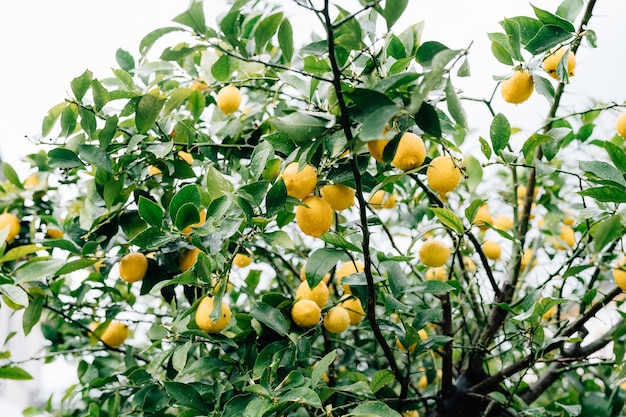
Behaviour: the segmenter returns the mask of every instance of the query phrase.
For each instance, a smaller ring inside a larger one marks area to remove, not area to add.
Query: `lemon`
[[[443,267],[438,267],[434,268],[429,268],[426,272],[426,279],[429,280],[435,280],[442,281],[446,280],[447,275],[446,274],[446,269]]]
[[[407,171],[418,167],[422,165],[426,156],[426,151],[424,143],[419,136],[411,132],[405,132],[400,139],[394,156],[392,160],[392,165],[397,168],[403,171]]]
[[[52,226],[47,226],[46,231],[45,233],[46,237],[53,239],[60,239],[63,237],[64,233],[63,231],[56,228],[50,227]]]
[[[534,89],[534,82],[532,77],[526,70],[515,70],[511,77],[501,83],[501,93],[504,100],[509,103],[516,104],[520,104],[526,101],[531,96]]]
[[[420,248],[419,253],[420,261],[425,265],[431,267],[440,267],[446,263],[450,255],[450,249],[443,241],[435,239],[431,239],[424,242]]]
[[[626,291],[626,268],[624,268],[626,264],[626,255],[616,262],[613,268],[613,276],[615,283],[622,291]]]
[[[206,214],[206,210],[203,209],[199,211],[199,215],[200,219],[197,223],[190,225],[186,226],[185,228],[181,230],[182,233],[187,234],[191,233],[192,231],[192,227],[198,227],[205,223],[207,215]]]
[[[203,78],[200,78],[193,80],[191,87],[192,90],[199,91],[201,92],[206,90],[209,88],[206,82]]]
[[[298,162],[292,162],[285,167],[282,174],[282,178],[285,184],[288,195],[299,199],[303,199],[308,196],[314,191],[317,181],[317,174],[314,167],[308,164],[300,171]]]
[[[463,264],[463,268],[464,266],[465,271],[472,273],[476,271],[477,268],[475,263],[469,256],[465,256],[462,258]]]
[[[449,156],[439,156],[431,161],[427,170],[427,182],[430,188],[437,192],[439,194],[445,194],[455,189],[459,184],[461,177],[461,171],[456,165],[453,159]]]
[[[190,165],[192,165],[193,161],[193,157],[190,153],[180,150],[177,154],[179,158],[180,158],[186,162]]]
[[[320,308],[323,308],[327,302],[329,298],[329,290],[327,286],[323,281],[319,282],[315,288],[311,290],[309,286],[307,280],[302,281],[297,290],[296,295],[296,300],[305,299],[311,300],[315,302]]]
[[[385,194],[386,194],[384,190],[380,189],[370,196],[370,198],[368,201],[369,204],[372,209],[382,209],[384,205],[385,198]]]
[[[239,253],[237,253],[234,257],[232,263],[233,261],[233,265],[238,266],[236,267],[242,268],[246,267],[250,265],[252,261],[251,257],[245,254]]]
[[[106,327],[100,336],[100,340],[106,345],[112,348],[116,348],[123,344],[123,343],[129,334],[129,330],[127,326],[123,323],[115,320],[112,320]],[[96,330],[99,325],[99,322],[92,322],[89,326],[89,328],[92,332]]]
[[[398,337],[396,337],[396,344],[399,349],[404,352],[407,352],[407,348],[406,348]],[[420,339],[420,340],[424,340],[428,338],[427,332],[423,329],[418,330],[418,335]],[[417,341],[409,346],[408,350],[409,354],[414,352],[416,347],[417,347]]]
[[[365,316],[365,312],[362,306],[360,299],[352,296],[345,296],[341,302],[341,304],[345,309],[348,313],[350,318],[350,324],[355,325],[361,322]]]
[[[563,243],[571,248],[575,246],[576,242],[575,233],[572,227],[565,225],[561,225],[559,237],[553,237],[553,243],[556,249],[563,250],[567,248],[563,244]]]
[[[550,308],[550,309],[543,313],[541,317],[545,321],[549,320],[557,311],[557,306],[555,305]]]
[[[183,249],[180,254],[178,258],[178,264],[181,271],[184,272],[190,269],[196,263],[197,259],[200,249],[194,247],[193,249]]]
[[[382,208],[387,209],[391,209],[396,207],[397,203],[397,197],[398,197],[396,193],[393,193],[386,199],[382,207]]]
[[[568,48],[566,47],[562,47],[546,57],[543,62],[543,67],[547,74],[556,80],[561,80],[557,73],[557,69],[558,65],[564,54]],[[568,70],[568,74],[570,77],[574,75],[576,64],[576,58],[573,52],[569,51],[567,64]]]
[[[500,259],[501,253],[501,249],[500,245],[496,242],[488,240],[485,240],[481,246],[484,254],[489,259],[494,261]]]
[[[318,324],[321,318],[321,310],[317,303],[311,300],[303,299],[295,302],[291,310],[291,316],[295,324],[304,328],[311,328]]]
[[[20,221],[18,217],[11,213],[7,212],[0,214],[0,231],[8,227],[8,234],[6,240],[10,242],[17,236],[20,230]]]
[[[412,410],[408,410],[402,411],[402,417],[420,417],[420,415],[418,411],[414,409]]]
[[[148,175],[151,176],[162,176],[162,172],[161,171],[158,167],[151,165],[148,168]]]
[[[623,111],[618,117],[616,122],[616,126],[617,132],[622,138],[626,138],[626,111]]]
[[[488,229],[488,224],[493,224],[493,219],[490,213],[488,205],[484,204],[485,205],[480,206],[476,213],[474,220],[474,224],[480,228],[478,229],[484,230]]]
[[[522,270],[525,270],[528,265],[531,265],[530,268],[534,268],[537,264],[537,259],[533,257],[534,253],[532,248],[527,248],[529,249],[524,250],[521,260],[521,261],[520,265]]]
[[[300,274],[299,274],[301,281],[305,281],[306,279],[306,264],[303,264],[300,270]],[[329,273],[326,273],[322,279],[323,282],[328,285],[329,282],[331,277]]]
[[[148,262],[146,257],[143,253],[137,252],[132,252],[123,256],[120,261],[119,268],[120,278],[124,281],[130,283],[142,280],[146,275],[148,268]]]
[[[210,316],[214,309],[214,297],[208,296],[203,298],[196,309],[195,320],[198,327],[205,332],[211,334],[215,334],[220,332],[229,324],[232,314],[230,308],[226,302],[222,299],[221,306],[221,313],[219,318],[214,322],[210,317]]]
[[[514,225],[513,220],[509,217],[505,215],[498,215],[494,220],[493,224],[494,228],[499,230],[506,231],[512,230],[512,229]]]
[[[302,200],[305,205],[299,205],[296,209],[296,221],[301,231],[307,235],[314,237],[318,237],[327,232],[331,227],[333,219],[333,211],[330,205],[320,197],[311,195]]]
[[[341,333],[347,329],[350,324],[351,319],[349,313],[342,305],[338,305],[331,308],[325,315],[323,323],[324,327],[331,333],[337,334]]]
[[[357,273],[364,271],[364,265],[361,261],[351,262],[351,261],[343,264],[338,268],[337,268],[335,273],[337,281],[337,284],[341,284],[341,280],[345,277]],[[343,283],[342,287],[345,293],[350,293],[351,291],[349,285]]]
[[[334,210],[340,211],[348,208],[354,205],[355,191],[353,188],[340,184],[330,184],[322,187],[320,191],[322,199],[324,199],[331,207]]]
[[[24,182],[23,184],[26,189],[29,189],[34,188],[41,184],[41,180],[38,178],[36,174],[31,174]]]
[[[527,193],[527,187],[523,185],[521,185],[517,187],[516,192],[518,200],[519,203],[523,203]],[[533,199],[536,199],[538,195],[539,190],[536,186],[533,190]]]
[[[223,88],[218,92],[217,97],[217,105],[223,113],[227,115],[233,113],[239,109],[242,99],[241,93],[238,88],[231,84]]]
[[[367,147],[369,152],[374,159],[379,162],[384,162],[383,157],[384,150],[386,146],[391,140],[379,139],[380,140],[367,141]]]

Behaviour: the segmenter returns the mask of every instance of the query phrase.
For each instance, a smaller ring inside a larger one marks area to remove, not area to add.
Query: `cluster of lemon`
[[[534,88],[534,82],[532,76],[527,70],[518,69],[513,72],[512,76],[501,83],[501,93],[504,100],[509,103],[516,104],[520,104],[529,99],[533,92]],[[569,51],[567,59],[568,74],[570,77],[574,75],[576,64],[576,56],[566,47],[562,47],[548,54],[543,61],[543,68],[549,76],[559,81],[561,80],[557,72],[557,68],[566,51]]]
[[[318,325],[323,316],[323,326],[328,332],[336,334],[342,333],[351,325],[355,325],[361,322],[365,315],[360,299],[352,295],[349,286],[341,283],[341,279],[358,272],[362,272],[364,267],[361,262],[348,262],[341,265],[335,272],[336,283],[342,287],[344,296],[334,305],[324,312],[324,309],[330,298],[330,292],[329,287],[330,275],[328,274],[311,290],[306,279],[303,266],[300,273],[301,282],[295,294],[295,301],[291,309],[291,316],[293,321],[297,326],[307,329]]]

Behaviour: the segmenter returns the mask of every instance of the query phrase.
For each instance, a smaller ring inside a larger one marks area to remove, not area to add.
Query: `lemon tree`
[[[485,37],[491,44],[492,83],[480,96],[470,96],[472,49],[461,33],[453,46],[426,37],[421,23],[399,24],[408,13],[408,0],[292,2],[316,26],[306,41],[299,40],[308,28],[296,27],[280,2],[237,0],[215,22],[210,3],[193,0],[186,11],[142,38],[136,54],[119,49],[112,72],[99,76],[89,70],[68,79],[68,94],[52,104],[41,125],[41,150],[23,158],[30,168],[24,175],[5,162],[0,190],[0,308],[21,311],[22,333],[40,332],[46,340],[40,359],[64,358],[76,368],[77,383],[26,410],[26,415],[83,416],[390,416],[623,416],[626,327],[623,308],[626,182],[625,103],[591,96],[573,104],[580,91],[575,85],[596,44],[611,49],[611,40],[597,41],[594,28],[601,24],[599,1],[563,0],[552,11],[533,3],[527,16],[505,16]],[[21,380],[32,377],[4,343],[0,355],[0,378]],[[516,114],[543,114],[541,123],[521,123]]]

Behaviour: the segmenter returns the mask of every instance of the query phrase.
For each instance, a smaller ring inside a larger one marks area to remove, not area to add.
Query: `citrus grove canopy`
[[[23,332],[42,331],[48,353],[75,359],[78,381],[61,401],[51,400],[46,407],[52,415],[240,416],[379,415],[392,416],[623,415],[624,319],[620,308],[625,287],[622,204],[626,202],[626,121],[622,103],[591,103],[585,110],[562,114],[561,98],[576,78],[576,54],[595,46],[594,1],[564,0],[555,11],[533,7],[534,15],[502,18],[499,32],[488,33],[495,59],[509,67],[508,75],[496,78],[482,103],[492,116],[484,138],[470,139],[464,96],[454,82],[470,75],[470,49],[452,49],[434,40],[422,40],[420,23],[396,32],[393,27],[404,11],[408,0],[364,1],[350,10],[329,1],[295,1],[324,27],[324,33],[295,48],[293,27],[284,13],[270,2],[238,0],[214,28],[206,26],[202,2],[195,2],[170,25],[145,35],[137,57],[120,49],[111,78],[96,79],[89,70],[71,80],[69,96],[50,109],[42,124],[42,151],[27,157],[34,175],[21,179],[10,165],[3,164],[0,225],[0,286],[3,308],[24,309]],[[550,105],[543,124],[521,130],[508,121],[506,111],[538,94]],[[0,378],[27,379],[31,376],[4,351],[0,363]],[[595,121],[603,114],[609,114],[617,126],[610,137],[597,137]],[[174,36],[186,39],[163,48],[152,61],[147,54]],[[601,316],[604,327],[591,326]],[[47,411],[31,408],[29,416]]]

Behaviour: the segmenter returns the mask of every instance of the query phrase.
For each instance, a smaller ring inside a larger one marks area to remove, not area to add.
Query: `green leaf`
[[[256,302],[249,313],[253,318],[264,324],[281,336],[286,336],[289,330],[288,324],[285,318],[279,310],[263,302]]]
[[[514,20],[505,18],[503,22],[500,22],[505,30],[511,50],[512,54],[511,55],[515,60],[519,61],[523,61],[523,58],[521,54],[521,31],[519,23]]]
[[[591,181],[603,183],[610,182],[626,188],[626,181],[623,174],[614,167],[608,163],[603,161],[579,161],[579,168],[584,172],[592,175]],[[594,181],[593,175],[594,176],[603,181]]]
[[[199,91],[193,91],[189,97],[187,102],[190,110],[195,121],[199,120],[206,106],[206,99],[204,95]]]
[[[8,365],[0,367],[0,379],[24,380],[29,380],[33,378],[28,372],[21,368],[17,366],[11,366]]]
[[[293,32],[291,24],[288,19],[284,19],[279,28],[278,33],[278,40],[279,44],[282,54],[285,63],[289,64],[293,57],[294,51],[293,36]]]
[[[99,133],[98,137],[101,149],[107,149],[111,141],[117,132],[118,126],[118,119],[117,114],[106,118],[105,125]]]
[[[428,209],[430,209],[438,218],[443,225],[454,231],[459,234],[463,234],[464,230],[463,223],[453,211],[449,209],[443,208],[438,208],[432,207]]]
[[[174,18],[173,21],[189,27],[197,33],[197,34],[202,35],[206,33],[207,29],[204,16],[203,5],[202,1],[193,0],[189,9],[183,13]]]
[[[42,126],[41,128],[42,132],[42,136],[47,136],[51,131],[62,112],[67,105],[65,101],[56,105],[49,110],[47,114],[44,118],[42,122]]]
[[[484,154],[487,159],[490,159],[492,155],[492,150],[489,144],[483,137],[479,137],[479,141],[482,153]]]
[[[283,19],[283,12],[278,12],[271,15],[262,20],[257,27],[254,33],[255,43],[255,47],[257,54],[261,54],[269,40],[273,37]]]
[[[285,206],[287,199],[287,192],[285,184],[281,177],[269,190],[266,196],[266,218],[271,218],[275,215]]]
[[[191,225],[196,224],[200,221],[200,216],[198,206],[192,202],[188,202],[180,206],[172,218],[174,224],[178,230],[182,230]]]
[[[407,293],[414,293],[412,292],[421,293],[426,293],[439,294],[448,292],[456,290],[455,288],[449,284],[441,281],[432,280],[430,281],[426,281],[417,285],[406,290]]]
[[[615,167],[623,174],[626,174],[626,153],[618,146],[609,141],[605,141],[603,145]]]
[[[41,281],[52,276],[56,275],[57,271],[65,265],[66,261],[63,259],[55,259],[35,258],[22,265],[14,272],[14,277],[15,283],[23,283],[40,280]]]
[[[0,263],[11,261],[18,259],[35,252],[47,249],[47,247],[43,247],[39,245],[33,244],[25,245],[12,248],[1,257],[0,258]]]
[[[446,66],[452,59],[458,55],[458,51],[446,49],[439,52],[435,55],[431,62],[431,69],[422,79],[411,95],[411,99],[408,111],[413,114],[417,113],[427,96],[436,85],[440,82],[443,75],[446,70]]]
[[[165,104],[163,111],[163,115],[164,117],[170,114],[174,110],[178,108],[182,103],[185,100],[191,95],[194,90],[190,88],[180,88],[173,91],[170,95],[170,97]]]
[[[163,223],[163,211],[158,204],[143,196],[140,196],[138,204],[138,211],[140,215],[146,222],[152,226],[157,227],[161,227]]]
[[[227,55],[221,55],[218,59],[211,67],[211,73],[216,80],[221,81],[226,81],[230,79],[231,75],[237,67],[236,62],[231,58]]]
[[[254,149],[251,158],[249,167],[251,179],[257,180],[261,175],[266,166],[269,159],[274,156],[274,148],[270,143],[266,141],[261,141]]]
[[[453,119],[462,127],[465,129],[468,129],[467,119],[466,114],[464,109],[453,85],[450,79],[448,79],[445,90],[446,96],[446,102],[448,110]]]
[[[383,131],[390,121],[393,118],[401,111],[396,105],[388,105],[380,107],[368,115],[361,127],[359,134],[359,139],[366,142],[369,141],[381,139],[383,135]]]
[[[370,387],[373,393],[375,393],[381,389],[395,381],[395,376],[390,370],[386,369],[381,369],[373,375],[370,383]]]
[[[351,251],[356,251],[354,252],[362,253],[362,248],[355,245],[344,238],[344,237],[337,233],[332,232],[328,232],[319,237],[321,240],[337,248],[344,249]]]
[[[263,233],[262,232],[261,237],[270,245],[276,247],[281,247],[285,249],[295,249],[294,243],[289,234],[281,230],[269,232]]]
[[[23,188],[23,184],[21,182],[17,173],[13,167],[8,163],[6,162],[2,162],[2,171],[6,180],[7,180],[12,184],[19,188]]]
[[[205,401],[198,391],[191,385],[188,384],[170,381],[165,381],[163,383],[168,394],[178,405],[198,411],[204,414],[210,414],[212,411],[210,406]]]
[[[565,0],[557,7],[556,15],[568,21],[573,23],[576,18],[581,11],[584,5],[584,0]]]
[[[296,111],[285,116],[278,117],[274,117],[270,119],[271,124],[277,129],[284,133],[292,140],[299,144],[302,144],[312,139],[321,135],[326,129],[329,120],[315,116],[309,113],[305,113],[300,111]]]
[[[78,148],[80,157],[86,162],[94,166],[107,172],[112,174],[114,173],[113,164],[112,160],[106,152],[97,146],[91,145],[82,144],[78,146]]]
[[[206,189],[211,199],[215,199],[225,194],[233,191],[233,186],[214,166],[210,166],[207,172],[206,177]]]
[[[321,359],[315,364],[311,374],[310,385],[312,388],[316,388],[324,372],[326,372],[331,364],[333,363],[336,357],[336,349],[329,352]]]
[[[350,259],[344,251],[327,248],[320,248],[313,252],[308,258],[305,269],[305,274],[307,282],[310,288],[315,288],[319,282],[323,279],[324,275],[330,271],[340,261]]]
[[[92,92],[96,111],[99,112],[104,106],[110,100],[109,93],[96,78],[91,83]]]
[[[178,27],[163,27],[165,28],[160,28],[153,31],[144,36],[140,43],[139,47],[139,51],[141,55],[146,55],[157,40],[166,34],[176,31],[183,31],[183,29]]]
[[[508,49],[499,42],[493,39],[492,38],[491,49],[492,53],[496,59],[500,62],[505,65],[513,65],[513,61],[509,52]]]
[[[18,285],[8,284],[2,284],[0,287],[0,293],[7,297],[12,303],[23,307],[27,307],[29,303],[28,295],[26,291]],[[21,282],[16,279],[16,284]]]
[[[306,387],[299,387],[290,390],[280,397],[280,402],[294,402],[300,404],[306,405],[317,408],[321,408],[322,404],[321,400],[317,393],[311,389]]]
[[[160,113],[161,110],[165,102],[165,99],[158,96],[158,93],[154,92],[142,96],[138,103],[136,111],[135,124],[140,134],[146,134],[153,126]]]
[[[496,154],[497,154],[508,146],[511,130],[510,125],[506,117],[502,113],[498,113],[494,118],[491,124],[490,129],[490,136],[493,149]]]
[[[97,124],[96,118],[93,112],[89,109],[81,107],[77,110],[80,116],[80,124],[82,128],[88,136],[89,138],[93,138],[94,134],[96,130]]]
[[[569,32],[558,26],[552,25],[544,25],[538,32],[528,43],[524,48],[533,55],[537,55],[547,51],[556,46],[567,41],[572,38],[572,34]]]
[[[133,70],[135,67],[135,63],[134,59],[130,53],[120,48],[118,48],[116,52],[116,58],[117,62],[121,69],[128,72]]]
[[[580,195],[590,197],[598,201],[603,202],[626,203],[626,194],[623,188],[616,187],[607,185],[588,189],[578,192]]]
[[[487,200],[483,199],[474,199],[470,204],[465,210],[465,214],[466,218],[471,225],[474,221],[475,216],[478,210],[482,205],[486,203]]]
[[[536,16],[544,25],[554,25],[561,28],[566,31],[572,33],[576,30],[573,24],[567,20],[564,19],[545,10],[532,6]]]
[[[93,74],[90,70],[86,70],[83,74],[77,77],[72,80],[70,85],[75,97],[80,102],[90,87],[91,86],[91,82],[93,78]]]
[[[147,250],[154,250],[177,239],[175,236],[163,232],[161,228],[153,227],[149,227],[136,235],[131,241],[132,244],[140,247]]]
[[[349,414],[351,416],[357,416],[370,417],[374,416],[397,417],[402,417],[402,415],[396,411],[392,409],[384,403],[379,401],[367,401],[362,403],[353,409]]]
[[[171,201],[168,209],[171,218],[176,219],[177,214],[181,207],[186,204],[191,204],[195,206],[197,212],[201,206],[201,197],[200,192],[197,185],[193,184],[187,184],[180,189],[174,196]]]
[[[34,326],[39,322],[45,300],[45,296],[40,295],[33,298],[29,303],[28,307],[25,309],[22,321],[22,325],[25,337],[29,334]]]
[[[608,243],[617,239],[623,235],[623,229],[619,215],[613,215],[596,223],[590,228],[590,233],[593,238],[593,245],[594,253],[599,253]]]
[[[75,103],[71,103],[62,111],[60,120],[61,124],[61,129],[60,136],[69,137],[74,131],[76,127],[78,114],[78,107]]]
[[[434,106],[430,104],[425,102],[420,107],[418,111],[414,116],[417,125],[426,133],[436,137],[442,137],[441,126],[440,121],[436,110]]]
[[[97,262],[97,259],[81,258],[66,263],[58,269],[55,273],[55,275],[60,276],[72,273],[73,272],[81,270],[91,266]]]
[[[408,0],[386,0],[384,8],[382,14],[386,22],[388,32],[391,28],[403,14],[408,4]]]
[[[524,160],[526,164],[530,164],[535,156],[535,149],[543,143],[551,141],[553,138],[549,135],[534,133],[524,143],[522,147],[522,152],[524,156]]]
[[[446,50],[450,50],[447,46],[439,42],[435,41],[427,41],[420,45],[414,58],[421,64],[426,65],[430,64],[434,57],[440,52]]]
[[[391,292],[396,299],[400,299],[403,293],[409,286],[409,282],[407,278],[406,273],[402,270],[400,262],[392,261],[387,261],[382,264],[387,274],[387,278]]]

